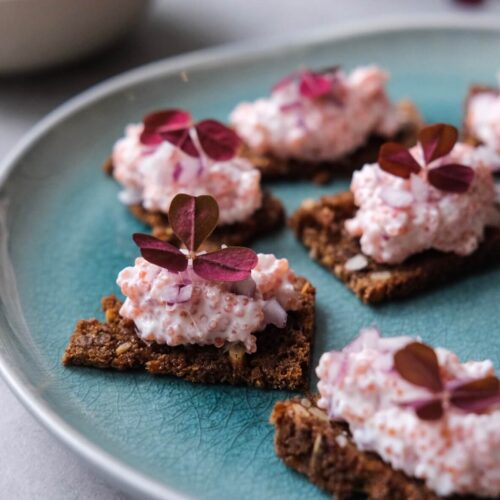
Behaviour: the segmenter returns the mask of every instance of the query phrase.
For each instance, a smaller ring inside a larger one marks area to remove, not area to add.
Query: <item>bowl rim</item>
[[[204,49],[143,65],[120,74],[94,86],[63,103],[32,127],[0,162],[0,190],[20,159],[53,127],[73,114],[103,98],[140,82],[175,73],[188,68],[200,68],[238,61],[288,52],[302,46],[310,46],[362,36],[405,31],[419,31],[452,30],[500,32],[500,27],[496,21],[483,15],[470,19],[470,13],[459,14],[396,16],[391,16],[317,29],[313,32],[247,41]],[[15,395],[35,418],[56,437],[120,489],[129,493],[138,494],[143,498],[178,500],[185,500],[189,498],[172,487],[165,485],[134,469],[90,441],[75,428],[65,422],[30,384],[26,382],[4,352],[0,350],[0,374]]]

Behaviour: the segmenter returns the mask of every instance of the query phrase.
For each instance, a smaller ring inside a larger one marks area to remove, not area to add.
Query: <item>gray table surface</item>
[[[451,0],[353,0],[347,2],[333,0],[153,0],[149,12],[134,31],[117,45],[81,63],[38,75],[0,79],[0,158],[42,117],[61,103],[92,85],[128,69],[152,61],[204,47],[251,39],[304,32],[324,26],[402,14],[409,16],[425,13],[454,13],[468,18],[487,15],[500,18],[500,0],[490,0],[478,9],[461,7]],[[87,499],[126,499],[130,497],[109,484],[54,438],[26,411],[11,393],[4,382],[0,380],[0,499],[49,499],[54,500]]]

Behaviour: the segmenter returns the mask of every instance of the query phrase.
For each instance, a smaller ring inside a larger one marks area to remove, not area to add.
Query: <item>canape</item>
[[[264,179],[295,179],[308,178],[320,183],[326,182],[334,175],[350,173],[364,164],[375,160],[380,143],[389,138],[396,139],[408,145],[414,145],[417,131],[421,124],[421,119],[415,107],[408,100],[395,104],[389,100],[385,88],[388,75],[376,66],[358,67],[349,74],[336,67],[317,72],[304,69],[286,77],[275,85],[269,97],[239,104],[230,115],[230,123],[245,143],[245,154],[262,172]]]
[[[490,165],[485,160],[484,155],[472,146],[457,142],[457,130],[449,125],[439,124],[423,128],[419,134],[419,144],[409,150],[398,143],[386,143],[380,149],[378,163],[366,165],[352,176],[351,191],[324,197],[317,201],[305,200],[289,222],[299,238],[310,251],[310,255],[325,266],[359,296],[364,302],[373,303],[410,294],[464,275],[472,270],[500,262],[500,213],[495,184]]]
[[[277,454],[288,466],[305,475],[314,483],[340,499],[358,497],[373,499],[432,500],[444,497],[461,498],[499,497],[500,491],[500,469],[497,464],[500,451],[500,384],[490,360],[461,363],[455,354],[445,349],[431,347],[410,337],[382,338],[376,328],[369,328],[343,350],[326,353],[321,358],[317,369],[319,397],[301,398],[280,402],[275,405],[271,418],[275,428],[275,446]]]
[[[180,250],[170,243],[145,234],[134,234],[134,240],[142,252],[133,265],[119,272],[117,282],[125,298],[123,303],[112,295],[102,300],[106,321],[83,320],[78,323],[63,357],[64,365],[81,365],[122,370],[140,368],[154,374],[173,375],[193,382],[243,384],[262,388],[303,389],[307,386],[315,313],[315,289],[306,279],[296,276],[286,259],[269,254],[257,254],[245,247],[226,247],[207,253],[198,249],[214,230],[218,217],[218,208],[214,199],[206,195],[195,197],[182,193],[171,200],[169,219],[176,236],[187,248]]]
[[[176,239],[168,220],[168,210],[172,199],[179,191],[194,195],[209,194],[217,200],[220,208],[220,225],[213,233],[209,242],[218,247],[221,243],[239,245],[277,229],[284,224],[284,212],[281,202],[261,189],[261,174],[248,160],[238,155],[240,140],[234,131],[214,120],[205,120],[195,123],[189,112],[178,109],[170,109],[147,114],[142,123],[129,125],[126,129],[124,137],[117,141],[110,158],[104,166],[104,170],[115,178],[124,187],[119,197],[136,217],[152,227],[154,236],[172,242]]]
[[[472,85],[465,100],[465,108],[463,128],[464,136],[464,142],[472,145],[478,147],[491,166],[494,172],[500,171],[500,88],[478,85]]]

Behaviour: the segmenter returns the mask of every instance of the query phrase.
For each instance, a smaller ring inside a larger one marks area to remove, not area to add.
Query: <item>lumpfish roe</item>
[[[167,213],[173,198],[180,192],[196,196],[204,194],[213,195],[219,206],[219,220],[221,224],[229,224],[246,220],[262,205],[262,191],[260,185],[261,173],[247,160],[237,156],[227,161],[213,161],[201,153],[198,159],[185,154],[181,149],[166,141],[156,147],[146,146],[139,141],[143,127],[142,123],[126,127],[125,136],[115,143],[112,156],[113,174],[117,181],[123,185],[125,189],[120,195],[121,200],[127,204],[141,203],[145,209]]]
[[[318,387],[321,398],[318,403],[319,407],[325,409],[332,420],[339,420],[348,422],[355,443],[360,450],[375,452],[395,469],[402,470],[409,476],[423,479],[427,486],[443,497],[452,494],[473,494],[477,496],[496,497],[500,492],[500,406],[494,406],[482,414],[466,413],[452,406],[446,412],[445,417],[435,421],[421,420],[410,406],[403,407],[400,403],[428,398],[430,394],[427,390],[407,382],[393,368],[394,353],[416,339],[409,337],[382,338],[376,328],[362,330],[359,337],[341,351],[333,351],[322,355],[317,371],[319,379]],[[491,361],[461,363],[455,353],[437,347],[436,351],[443,381],[456,380],[467,381],[495,374]]]
[[[354,218],[346,221],[346,229],[353,236],[359,237],[362,252],[380,263],[397,264],[414,254],[433,248],[443,252],[453,252],[461,256],[469,255],[475,251],[483,239],[487,225],[500,225],[500,212],[495,206],[495,185],[490,166],[486,163],[483,155],[472,147],[458,142],[449,154],[433,162],[426,168],[406,179],[391,174],[382,170],[378,164],[365,165],[361,170],[353,174],[351,188],[358,209]],[[472,184],[464,194],[441,191],[425,180],[427,169],[450,163],[462,164],[474,168],[475,174]],[[423,164],[422,151],[418,145],[409,150],[417,161]]]
[[[311,99],[300,96],[299,85],[295,80],[274,90],[269,97],[239,104],[231,114],[230,121],[240,136],[253,151],[262,154],[269,153],[282,158],[296,158],[315,161],[339,159],[364,145],[372,134],[392,137],[400,128],[405,119],[389,100],[385,90],[387,74],[375,66],[358,67],[350,75],[338,70],[335,74],[335,84],[339,94],[339,100],[324,98]]]
[[[253,334],[262,330],[267,326],[269,317],[266,313],[266,305],[275,299],[285,311],[297,310],[300,306],[300,295],[294,288],[295,275],[289,267],[287,259],[277,259],[274,255],[259,254],[257,266],[251,271],[251,276],[257,286],[252,297],[235,292],[234,284],[208,281],[193,273],[190,266],[186,272],[180,274],[174,273],[150,263],[141,257],[137,258],[133,267],[127,267],[119,273],[117,282],[126,298],[119,315],[134,321],[139,336],[146,341],[173,346],[190,344],[222,346],[226,343],[242,343],[248,353],[256,352],[256,339]],[[189,287],[187,298],[182,296],[183,292],[178,292],[179,288]]]

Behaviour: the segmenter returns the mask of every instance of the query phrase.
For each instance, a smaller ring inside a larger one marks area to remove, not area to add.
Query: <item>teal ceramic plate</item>
[[[0,341],[1,371],[13,389],[34,414],[62,440],[129,491],[145,497],[226,499],[283,498],[322,498],[321,492],[280,463],[273,453],[273,431],[267,420],[274,402],[290,395],[285,392],[267,392],[244,388],[197,386],[171,378],[158,378],[142,373],[120,373],[61,367],[60,358],[77,319],[99,315],[100,296],[118,291],[114,281],[119,270],[132,262],[137,252],[129,236],[142,228],[116,199],[118,186],[103,175],[99,167],[127,123],[138,119],[148,110],[175,105],[191,109],[197,118],[212,116],[224,120],[236,102],[265,94],[279,77],[301,64],[319,67],[339,63],[347,67],[374,62],[391,71],[390,93],[395,98],[410,97],[421,107],[427,120],[460,123],[463,98],[470,82],[493,83],[498,64],[499,31],[486,24],[426,21],[332,31],[270,48],[241,48],[210,51],[155,64],[116,78],[69,102],[40,123],[0,168],[1,199],[0,212]],[[317,324],[314,364],[324,350],[343,347],[363,326],[377,323],[385,334],[420,334],[427,342],[455,349],[463,359],[490,357],[500,366],[500,337],[497,330],[500,271],[484,272],[406,301],[373,308],[365,306],[323,269],[312,262],[287,229],[278,235],[258,242],[256,249],[288,257],[296,271],[307,276],[318,287]],[[301,199],[347,188],[344,180],[325,187],[284,183],[271,186],[274,193],[283,199],[289,212],[297,207]]]

